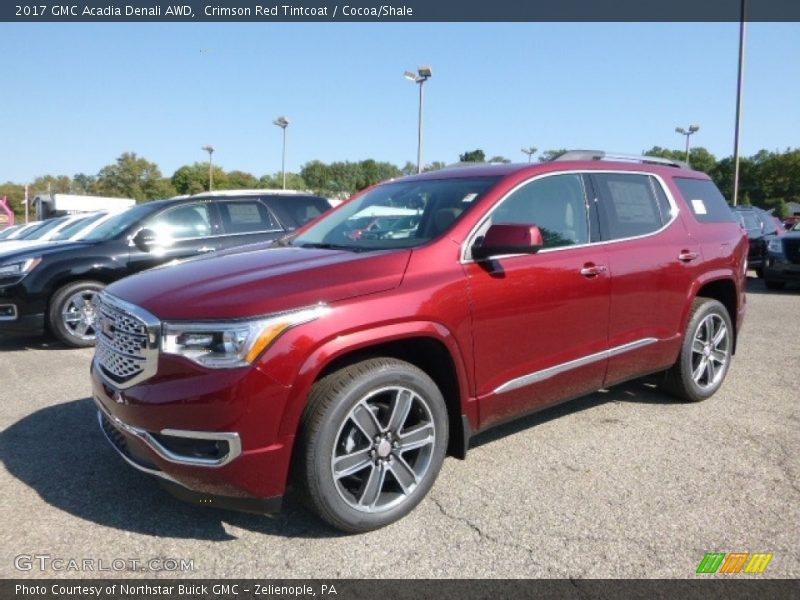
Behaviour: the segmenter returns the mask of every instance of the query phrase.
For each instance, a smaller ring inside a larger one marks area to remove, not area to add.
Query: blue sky
[[[528,23],[308,24],[304,23],[198,24],[0,24],[3,94],[0,116],[0,181],[27,182],[42,174],[93,174],[128,150],[157,163],[167,177],[182,165],[207,160],[200,146],[213,144],[215,163],[259,175],[280,172],[281,136],[271,121],[280,114],[289,117],[287,170],[298,171],[305,162],[374,158],[399,164],[416,160],[417,87],[402,77],[403,71],[430,63],[434,77],[426,84],[425,161],[456,162],[460,153],[477,148],[518,161],[526,160],[520,148],[595,148],[636,153],[656,145],[681,149],[684,140],[673,128],[697,122],[702,129],[691,139],[719,157],[732,155],[738,37],[737,23],[676,24]],[[751,23],[748,27],[742,153],[800,147],[800,23]]]

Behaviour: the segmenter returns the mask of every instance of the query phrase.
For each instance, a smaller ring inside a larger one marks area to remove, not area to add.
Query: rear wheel
[[[89,347],[95,344],[95,311],[93,302],[95,295],[106,286],[102,283],[94,281],[79,281],[67,285],[61,288],[52,296],[49,309],[48,321],[51,332],[64,344],[74,347]]]
[[[351,365],[324,378],[314,385],[302,425],[298,458],[301,484],[313,509],[330,525],[345,532],[361,532],[376,529],[398,520],[411,511],[429,491],[440,470],[447,448],[448,426],[447,410],[441,392],[428,375],[413,365],[396,359],[376,358]]]
[[[706,298],[695,298],[678,360],[667,373],[664,388],[679,398],[689,401],[701,401],[713,395],[723,383],[729,367],[733,348],[733,328],[727,309],[717,300]]]

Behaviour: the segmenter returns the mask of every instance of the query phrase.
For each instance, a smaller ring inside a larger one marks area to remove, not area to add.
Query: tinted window
[[[144,228],[154,231],[156,235],[157,243],[163,245],[175,240],[203,237],[211,235],[211,227],[207,206],[203,204],[186,204],[173,207],[165,210],[143,224]]]
[[[661,216],[662,222],[666,223],[670,221],[672,217],[672,208],[663,189],[661,184],[654,178],[650,176],[650,182],[655,193]]]
[[[736,222],[736,218],[722,195],[712,181],[706,180],[683,178],[673,178],[675,182],[696,220],[702,223],[729,222]]]
[[[492,224],[520,224],[537,225],[542,233],[545,248],[589,243],[589,230],[587,206],[583,183],[579,174],[550,176],[538,179],[518,189],[506,198],[491,215],[490,219]]]
[[[269,207],[275,211],[279,219],[288,227],[298,227],[317,217],[331,208],[330,203],[324,198],[312,196],[277,196],[267,197],[265,199]]]
[[[256,199],[244,199],[240,200],[226,201],[218,203],[221,218],[226,234],[239,234],[281,230],[282,228],[275,218],[263,203]]]
[[[662,218],[662,210],[659,206],[651,178],[644,174],[597,174],[593,176],[600,197],[601,213],[604,226],[603,239],[618,239],[638,236],[653,232],[661,228],[665,222]]]

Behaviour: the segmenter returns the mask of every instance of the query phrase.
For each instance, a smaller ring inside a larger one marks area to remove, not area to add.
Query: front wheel
[[[772,290],[782,290],[785,286],[785,282],[776,280],[765,279],[765,285],[767,289]]]
[[[54,293],[51,299],[48,317],[49,328],[58,340],[71,347],[89,347],[95,344],[95,311],[93,302],[95,295],[105,287],[102,283],[94,281],[79,281],[64,286]]]
[[[681,399],[689,401],[701,401],[713,395],[722,384],[729,368],[733,349],[733,327],[727,310],[719,301],[709,298],[695,298],[678,360],[666,374],[665,385],[666,390]]]
[[[299,465],[300,482],[313,509],[330,525],[345,532],[363,532],[379,528],[398,520],[410,512],[428,492],[437,476],[446,452],[448,437],[448,420],[446,406],[440,391],[428,375],[413,365],[396,359],[376,358],[351,365],[323,378],[314,385],[303,420],[299,442]]]

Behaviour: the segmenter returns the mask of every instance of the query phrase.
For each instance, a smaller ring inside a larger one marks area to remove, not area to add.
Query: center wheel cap
[[[391,452],[392,447],[389,441],[383,438],[377,447],[377,453],[380,458],[384,458],[388,457]]]

